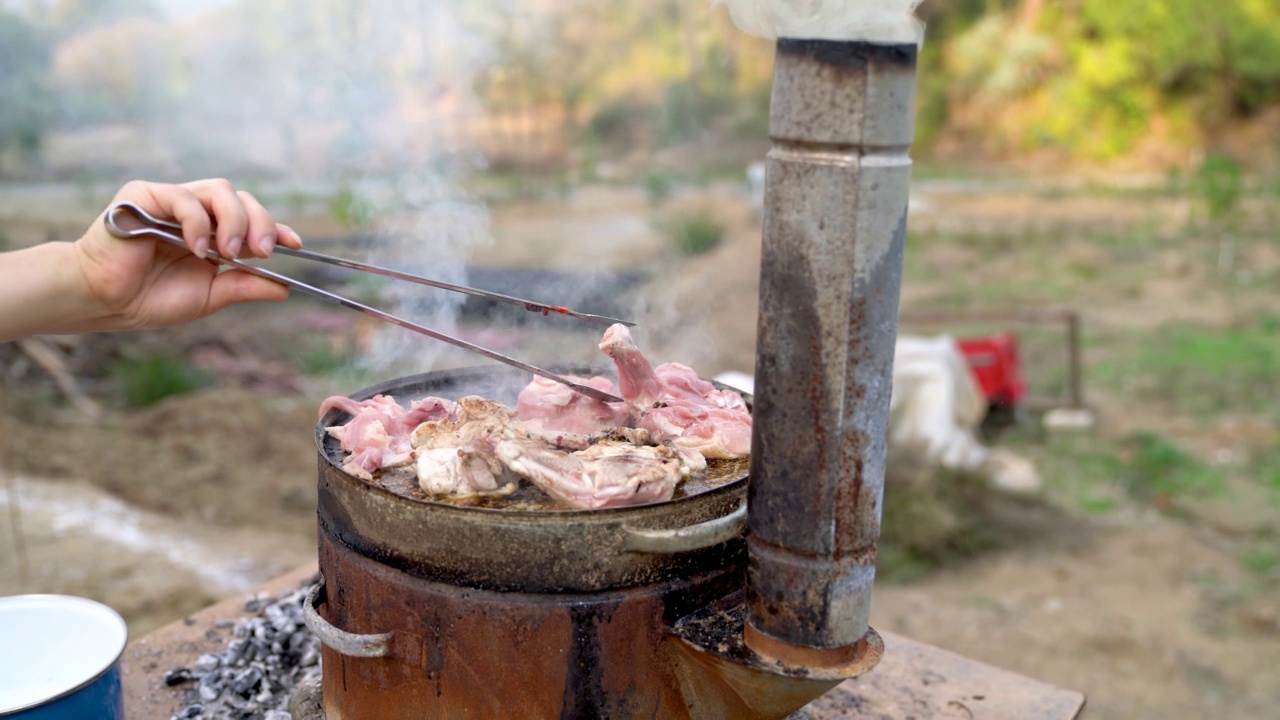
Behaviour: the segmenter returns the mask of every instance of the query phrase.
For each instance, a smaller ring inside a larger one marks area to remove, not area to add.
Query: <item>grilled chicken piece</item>
[[[620,391],[636,419],[635,426],[648,431],[655,442],[670,442],[679,448],[698,451],[706,458],[740,458],[750,454],[751,432],[751,415],[741,395],[731,390],[719,390],[711,383],[702,379],[689,367],[678,363],[666,363],[654,368],[635,344],[626,326],[617,323],[607,330],[599,348],[613,359],[618,369]]]
[[[540,443],[503,440],[496,445],[497,456],[508,467],[557,500],[577,508],[598,509],[661,502],[671,498],[677,485],[694,471],[689,456],[670,446],[637,446],[628,441],[600,441],[583,450],[565,454]]]
[[[417,454],[416,469],[420,487],[428,494],[461,498],[483,495],[506,495],[517,489],[518,477],[500,463],[493,447],[500,439],[508,437],[530,438],[530,432],[519,427],[513,411],[498,403],[469,395],[459,400],[453,416],[423,423],[413,431],[410,441]]]

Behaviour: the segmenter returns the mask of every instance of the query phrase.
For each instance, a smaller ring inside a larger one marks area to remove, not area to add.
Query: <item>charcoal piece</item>
[[[246,638],[236,638],[229,643],[227,650],[223,656],[227,664],[234,666],[243,660],[248,650],[249,642]]]
[[[191,670],[185,667],[178,667],[165,672],[163,676],[163,681],[165,685],[171,687],[191,681],[194,677]]]
[[[230,686],[233,692],[242,697],[249,697],[259,686],[263,678],[263,673],[259,668],[251,667],[236,675],[231,681]]]
[[[302,603],[309,588],[303,588],[275,599],[255,595],[245,602],[256,607],[256,616],[217,623],[224,630],[231,628],[230,637],[213,638],[226,644],[223,649],[203,656],[194,668],[173,668],[164,675],[176,680],[183,677],[200,682],[193,685],[186,700],[188,704],[174,718],[209,720],[289,720],[288,706],[305,676],[318,683],[319,641],[302,623]]]
[[[197,658],[196,667],[198,671],[207,673],[217,669],[221,664],[221,659],[217,656],[210,653],[206,653]]]
[[[221,693],[221,687],[202,683],[199,687],[199,695],[201,700],[207,703],[217,699]]]

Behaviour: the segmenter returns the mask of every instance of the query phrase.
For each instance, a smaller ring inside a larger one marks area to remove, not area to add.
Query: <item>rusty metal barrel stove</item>
[[[345,419],[335,409],[318,424],[320,585],[312,591],[303,613],[324,644],[322,686],[327,720],[497,718],[754,720],[783,719],[835,685],[876,665],[884,646],[867,623],[883,483],[887,416],[905,226],[916,47],[786,39],[778,42],[766,187],[766,208],[750,483],[743,466],[719,481],[652,505],[593,511],[442,503],[367,480],[343,472],[341,450],[323,428]],[[512,404],[524,378],[502,367],[444,371],[395,380],[353,396],[392,395],[403,403],[424,396],[478,395]]]
[[[324,707],[329,720],[400,718],[781,718],[810,701],[839,680],[780,676],[726,656],[726,637],[741,637],[741,591],[745,569],[745,469],[739,464],[721,478],[661,504],[594,511],[554,509],[510,505],[465,507],[412,496],[342,471],[343,452],[323,428],[345,419],[336,409],[318,423],[320,584],[308,599],[303,614],[322,641]],[[429,395],[456,397],[474,394],[511,403],[524,377],[500,367],[444,371],[397,380],[356,393],[357,400],[387,393],[403,403]]]

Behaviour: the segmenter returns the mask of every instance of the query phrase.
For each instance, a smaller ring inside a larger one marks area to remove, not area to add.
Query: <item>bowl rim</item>
[[[84,680],[67,689],[62,690],[51,696],[40,698],[18,706],[8,707],[0,707],[0,718],[14,716],[20,713],[48,705],[75,694],[97,682],[118,666],[129,640],[128,626],[122,616],[112,608],[100,602],[85,597],[53,593],[32,593],[0,597],[0,615],[9,609],[34,605],[46,607],[88,609],[98,614],[99,618],[118,624],[120,631],[120,645],[111,655],[110,660]]]

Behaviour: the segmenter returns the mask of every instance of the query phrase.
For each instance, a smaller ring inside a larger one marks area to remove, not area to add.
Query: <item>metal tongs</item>
[[[221,255],[211,248],[208,253],[209,260],[284,284],[288,287],[456,346],[559,383],[591,398],[606,402],[623,402],[618,397],[458,338],[444,334],[355,301],[263,268]],[[575,311],[563,306],[541,303],[483,290],[438,281],[368,264],[304,250],[297,250],[277,245],[274,252],[285,255],[324,263],[517,305],[546,316],[553,314],[565,315],[606,326],[618,323],[634,327],[632,322]],[[180,224],[154,217],[133,203],[123,202],[110,207],[104,217],[104,225],[113,236],[125,239],[150,237],[162,240],[185,250],[187,246],[182,237]]]

